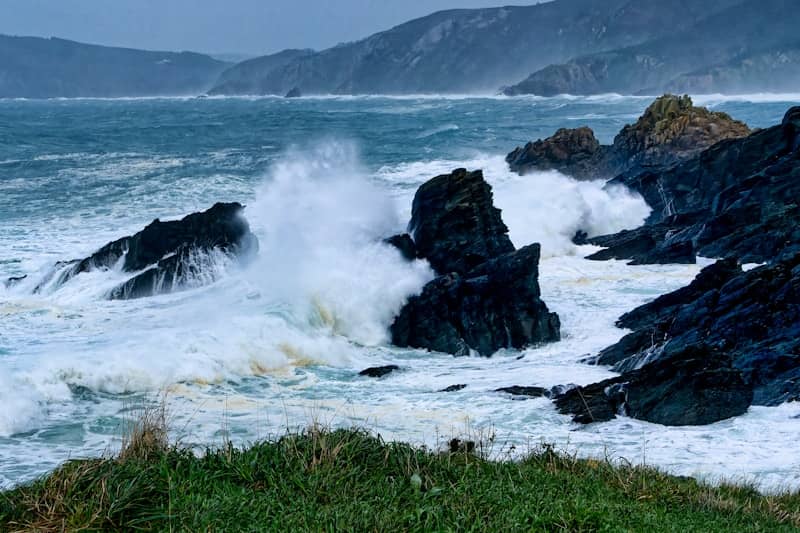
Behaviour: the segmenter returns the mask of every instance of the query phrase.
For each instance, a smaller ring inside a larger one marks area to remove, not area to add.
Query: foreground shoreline
[[[337,430],[312,429],[241,449],[230,446],[201,455],[166,444],[166,430],[150,420],[134,430],[117,457],[71,461],[39,480],[0,494],[0,527],[5,531],[52,530],[114,530],[125,529],[206,531],[223,530],[415,530],[591,531],[602,530],[701,531],[795,531],[800,525],[800,492],[764,496],[747,486],[727,484],[711,486],[690,478],[671,476],[649,467],[578,458],[556,452],[544,444],[521,461],[487,460],[493,442],[450,441],[449,451],[441,452],[386,441],[361,429]]]

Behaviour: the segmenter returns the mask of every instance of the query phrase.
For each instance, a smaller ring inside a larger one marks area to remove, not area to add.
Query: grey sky
[[[0,33],[17,35],[56,36],[92,43],[162,50],[192,50],[215,53],[234,52],[257,54],[298,47],[325,48],[341,42],[357,39],[405,21],[440,9],[496,6],[510,2],[501,0],[0,0]],[[536,0],[521,0],[521,4],[534,4]]]

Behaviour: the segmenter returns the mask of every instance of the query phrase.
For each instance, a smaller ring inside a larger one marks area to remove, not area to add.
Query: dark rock
[[[494,207],[491,187],[484,179],[481,171],[468,172],[464,169],[459,169],[448,175],[441,175],[423,184],[416,193],[412,207],[412,216],[409,228],[416,246],[418,257],[427,259],[438,274],[458,273],[463,275],[488,260],[513,251],[514,247],[508,236],[508,229],[502,220],[500,210]]]
[[[745,138],[724,140],[685,162],[668,168],[621,175],[609,183],[626,186],[641,193],[654,210],[645,227],[634,230],[634,234],[643,236],[638,246],[628,252],[622,244],[630,243],[631,232],[589,239],[590,243],[614,248],[592,258],[607,258],[632,259],[640,263],[663,262],[691,255],[710,257],[734,256],[745,262],[766,262],[800,253],[800,204],[800,152],[797,148],[796,123],[800,108],[792,108],[787,114],[782,125],[756,132]],[[649,245],[651,253],[644,251]]]
[[[576,246],[581,246],[589,244],[589,237],[588,233],[582,230],[578,230],[575,234],[572,239],[573,244],[578,245]]]
[[[574,129],[560,128],[552,137],[527,144],[523,147],[516,149],[505,157],[511,170],[520,174],[524,174],[536,170],[556,170],[577,179],[594,179],[609,178],[613,176],[611,169],[607,166],[609,148],[601,145],[590,128],[585,127]]]
[[[380,378],[400,369],[400,367],[396,365],[385,365],[387,366],[374,367],[368,368],[359,372],[360,376],[375,378]]]
[[[671,239],[666,236],[674,229],[665,223],[657,225],[646,225],[634,230],[625,230],[617,234],[587,239],[588,243],[606,248],[589,256],[589,260],[602,260],[617,259],[630,260],[630,264],[693,264],[697,261],[692,243],[681,240],[679,235],[673,234]]]
[[[494,392],[500,392],[510,394],[514,396],[521,396],[534,398],[545,397],[550,397],[550,390],[541,387],[529,386],[513,386],[511,387],[506,387],[498,389]]]
[[[208,261],[207,254],[215,250],[237,257],[243,257],[257,249],[257,238],[250,232],[248,223],[241,214],[243,207],[237,203],[218,203],[206,211],[189,215],[181,220],[164,222],[155,220],[140,232],[107,244],[88,258],[63,264],[72,266],[62,270],[56,284],[64,284],[76,275],[96,269],[109,269],[119,265],[123,272],[141,272],[110,292],[109,296],[113,299],[136,298],[173,290],[181,286],[199,284],[201,271]],[[36,291],[40,289],[46,281],[38,285]]]
[[[463,275],[452,273],[437,278],[424,287],[420,295],[412,297],[391,326],[392,341],[396,346],[422,348],[464,356],[473,350],[484,356],[489,356],[502,348],[520,349],[533,344],[558,341],[560,337],[558,315],[549,312],[546,305],[541,301],[538,280],[539,245],[535,244],[486,262]]]
[[[561,413],[574,415],[573,421],[584,423],[607,421],[620,414],[654,423],[673,426],[684,425],[705,425],[746,413],[753,399],[753,389],[743,379],[742,372],[731,365],[731,358],[706,346],[699,345],[689,347],[666,358],[660,358],[622,376],[584,387],[572,389],[557,397],[554,402]]]
[[[655,100],[645,111],[635,124],[625,126],[615,138],[612,146],[601,146],[590,128],[560,129],[550,138],[529,143],[523,148],[517,148],[505,158],[512,171],[523,174],[531,170],[558,170],[578,179],[593,179],[608,178],[621,174],[635,174],[647,169],[668,167],[691,158],[722,140],[747,136],[751,132],[747,126],[725,114],[694,106],[689,96],[664,95]]]
[[[468,386],[465,384],[456,384],[458,385],[453,385],[439,391],[438,392],[446,393],[453,392],[457,392],[462,390],[466,388]]]
[[[23,276],[11,277],[9,278],[3,282],[4,286],[7,288],[11,287],[26,279],[28,275],[21,275]]]
[[[410,235],[406,233],[406,234],[395,235],[383,241],[399,250],[405,259],[411,261],[417,258],[417,253],[416,246]]]
[[[744,273],[732,259],[719,262],[703,270],[689,286],[663,296],[621,317],[617,326],[634,330],[618,343],[602,351],[596,361],[601,364],[612,364],[617,371],[624,372],[639,367],[646,361],[667,359],[696,345],[704,344],[725,353],[732,358],[734,367],[742,371],[744,379],[755,389],[755,403],[771,405],[797,396],[793,385],[800,374],[800,253],[792,257]]]
[[[286,93],[285,98],[289,99],[302,97],[303,95],[301,91],[298,87],[294,87]]]

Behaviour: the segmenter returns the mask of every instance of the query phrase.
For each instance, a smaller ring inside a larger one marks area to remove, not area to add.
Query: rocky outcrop
[[[505,387],[494,390],[498,392],[509,394],[512,396],[519,397],[531,398],[550,397],[551,391],[545,388],[533,386],[512,386],[510,387]]]
[[[523,174],[533,171],[556,170],[578,179],[594,179],[609,178],[613,176],[612,172],[608,164],[608,147],[601,146],[591,129],[587,127],[583,127],[575,129],[560,129],[552,136],[546,139],[528,143],[523,147],[518,147],[505,158],[512,171]]]
[[[626,373],[621,376],[588,386],[573,388],[555,398],[555,404],[561,413],[574,415],[573,420],[580,423],[603,422],[624,415],[649,422],[672,426],[697,425],[709,424],[745,413],[751,404],[753,397],[752,387],[743,380],[742,372],[732,366],[730,357],[703,345],[699,345],[686,348]]]
[[[640,263],[669,262],[674,250],[681,250],[681,257],[701,255],[707,257],[735,256],[746,262],[765,262],[800,251],[800,204],[797,200],[800,196],[800,108],[792,108],[787,113],[781,125],[758,131],[744,138],[724,140],[682,163],[671,167],[624,174],[611,181],[639,192],[654,210],[645,227],[635,231],[647,234],[651,240],[649,252],[643,257],[641,249],[628,250],[630,233],[588,239],[589,243],[610,247],[595,258],[631,259]]]
[[[513,251],[514,247],[508,235],[508,229],[502,220],[500,210],[494,207],[491,187],[484,179],[481,171],[468,172],[464,169],[457,169],[453,173],[436,177],[422,185],[418,190],[413,201],[411,222],[409,228],[415,244],[417,256],[428,260],[435,271],[440,274],[453,273],[464,274],[488,260]]]
[[[393,236],[384,240],[385,243],[397,249],[405,259],[410,261],[415,259],[418,257],[417,252],[416,245],[409,234],[406,233]]]
[[[390,374],[393,372],[400,370],[400,367],[396,365],[385,365],[387,366],[374,367],[368,368],[359,372],[359,376],[365,377],[376,378],[380,378]]]
[[[661,297],[621,317],[616,325],[633,331],[619,342],[601,352],[595,362],[612,366],[618,372],[630,372],[649,362],[672,360],[674,356],[702,343],[729,356],[734,367],[742,372],[743,379],[755,390],[755,404],[774,405],[787,401],[800,400],[800,253],[792,257],[745,272],[739,266],[734,258],[721,261],[704,269],[690,285]]]
[[[428,349],[461,356],[473,353],[488,356],[503,348],[520,349],[532,344],[557,341],[560,334],[558,316],[548,310],[541,298],[538,280],[539,244],[534,244],[516,251],[509,238],[499,210],[493,205],[491,188],[480,171],[472,172],[459,169],[450,174],[439,176],[422,185],[414,198],[410,228],[413,236],[399,235],[386,240],[408,257],[427,259],[439,276],[424,287],[422,293],[409,299],[391,326],[392,343],[398,346]]]
[[[257,242],[242,214],[243,206],[237,203],[218,203],[206,211],[189,215],[181,220],[162,222],[158,218],[138,233],[107,244],[89,257],[71,262],[67,268],[61,271],[56,283],[61,286],[75,276],[92,270],[118,268],[123,272],[138,273],[109,293],[110,299],[126,299],[143,297],[174,290],[187,284],[201,284],[214,274],[203,270],[212,267],[209,255],[216,251],[232,257],[241,257],[257,249]]]
[[[560,323],[557,315],[550,312],[541,300],[538,279],[539,244],[535,244],[486,262],[463,275],[455,272],[440,276],[425,286],[420,295],[412,297],[391,326],[392,342],[397,346],[429,349],[461,356],[470,355],[473,351],[488,357],[502,348],[520,349],[533,344],[558,341],[560,337]]]
[[[531,143],[510,153],[506,159],[512,171],[523,174],[532,170],[557,170],[578,179],[607,179],[621,174],[634,175],[646,169],[663,169],[692,158],[704,150],[723,140],[748,136],[750,130],[744,123],[734,120],[726,114],[694,106],[689,96],[664,95],[656,99],[645,111],[635,124],[625,126],[615,138],[612,146],[601,146],[590,128],[560,129],[550,138]]]
[[[695,107],[689,96],[676,96],[668,94],[657,98],[646,110],[634,125],[625,126],[615,138],[610,154],[612,167],[619,173],[636,171],[651,167],[666,167],[689,159],[722,140],[745,137],[751,132],[744,123],[734,120],[725,113],[711,111],[702,107]]]

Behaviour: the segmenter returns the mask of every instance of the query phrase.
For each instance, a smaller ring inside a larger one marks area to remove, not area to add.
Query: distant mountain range
[[[284,64],[256,69],[253,61],[230,68],[226,76],[249,81],[240,85],[249,94],[284,94],[295,86],[305,94],[444,93],[497,92],[500,86],[516,82],[542,68],[591,53],[629,47],[687,29],[712,14],[736,4],[742,0],[709,0],[703,3],[692,0],[559,0],[533,6],[444,11],[414,20],[356,42],[344,44],[316,53],[301,55]],[[241,94],[229,85],[222,84],[212,89],[212,93]]]
[[[0,97],[121,96],[204,94],[239,95],[262,94],[283,95],[295,89],[305,95],[330,94],[492,93],[553,95],[616,92],[626,94],[655,94],[667,91],[696,93],[797,92],[800,79],[800,13],[795,0],[559,0],[530,6],[441,11],[360,40],[324,50],[288,50],[231,65],[202,54],[141,51],[81,44],[65,40],[0,36]]]
[[[84,44],[56,38],[16,37],[0,35],[0,98],[24,97],[28,98],[81,97],[91,96],[100,97],[195,95],[206,91],[230,64],[216,60],[206,55],[187,52],[155,52]]]
[[[724,93],[799,91],[800,87],[800,4],[795,0],[746,0],[707,16],[695,24],[638,45],[578,57],[562,64],[551,65],[535,72],[524,81],[505,90],[506,94],[591,94],[612,92],[654,94],[663,92]]]

